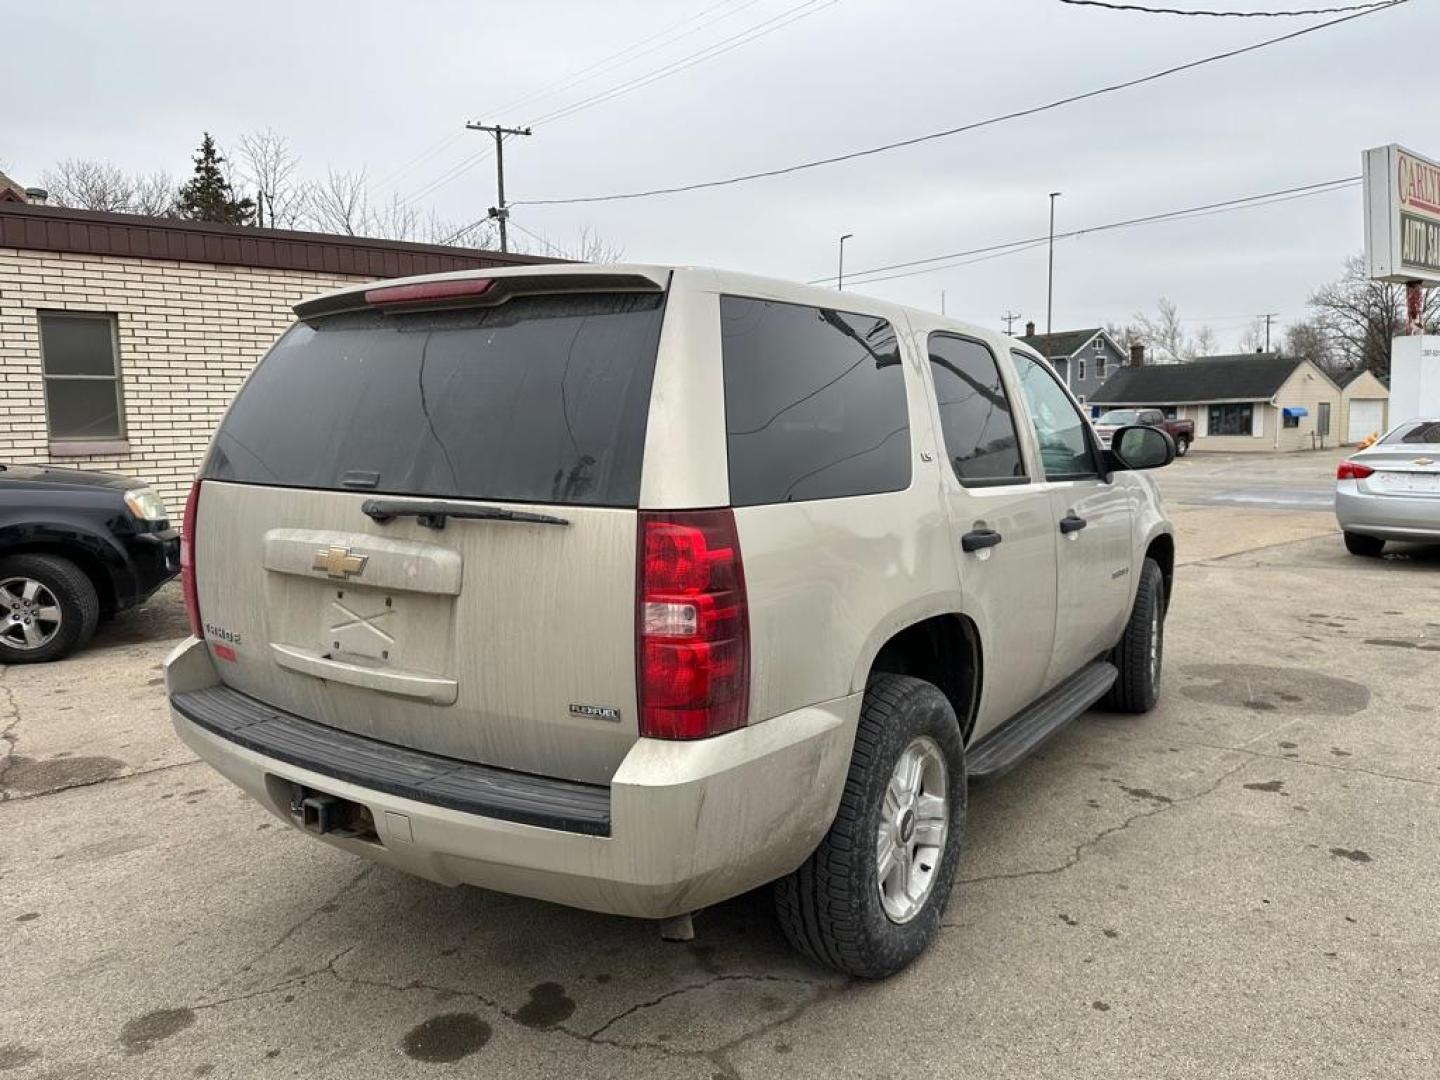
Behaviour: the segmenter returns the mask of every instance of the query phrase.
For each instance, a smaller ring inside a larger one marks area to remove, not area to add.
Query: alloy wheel
[[[920,912],[928,898],[943,858],[948,830],[948,770],[939,745],[926,735],[913,739],[899,756],[886,789],[877,834],[876,861],[878,886],[883,910],[892,923],[906,923]]]
[[[12,577],[0,581],[0,643],[21,651],[31,651],[45,646],[59,633],[63,619],[61,609],[53,592],[41,582],[32,578]]]

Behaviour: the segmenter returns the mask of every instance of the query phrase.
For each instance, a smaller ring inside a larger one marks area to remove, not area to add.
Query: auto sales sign
[[[1364,155],[1365,216],[1367,269],[1373,279],[1396,283],[1419,282],[1428,286],[1440,285],[1440,164],[1393,145],[1367,150]]]

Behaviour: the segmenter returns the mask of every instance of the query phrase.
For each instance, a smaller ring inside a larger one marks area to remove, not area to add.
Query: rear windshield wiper
[[[423,502],[369,499],[362,504],[361,511],[378,523],[383,524],[397,517],[414,516],[421,525],[438,530],[445,527],[447,518],[486,520],[565,526],[572,524],[568,519],[545,514],[510,510],[499,507],[443,502],[439,501]]]

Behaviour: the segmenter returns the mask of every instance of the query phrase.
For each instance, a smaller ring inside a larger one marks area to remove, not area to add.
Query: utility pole
[[[1006,336],[1013,336],[1013,326],[1016,321],[1021,318],[1021,314],[1007,310],[1000,318],[1006,323]]]
[[[946,293],[943,288],[940,292],[940,300],[941,314],[946,315]]]
[[[493,135],[495,142],[497,165],[497,186],[498,206],[489,208],[487,216],[498,220],[500,243],[501,252],[508,252],[507,223],[508,212],[506,206],[504,183],[503,140],[505,136],[528,136],[532,133],[529,127],[521,129],[471,122],[466,124],[466,129],[489,132]]]
[[[844,246],[846,240],[852,238],[854,234],[847,234],[840,235],[839,242],[839,260],[837,276],[837,291],[843,291],[843,276]]]
[[[1256,317],[1264,319],[1265,325],[1265,352],[1269,354],[1271,343],[1271,328],[1272,320],[1278,317],[1278,313],[1265,313]]]

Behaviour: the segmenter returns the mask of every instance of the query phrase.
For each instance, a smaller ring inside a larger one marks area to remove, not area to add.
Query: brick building
[[[177,514],[211,433],[248,371],[293,319],[291,305],[307,296],[362,280],[546,261],[495,252],[64,209],[0,199],[0,462],[61,465],[119,471],[154,484]]]

